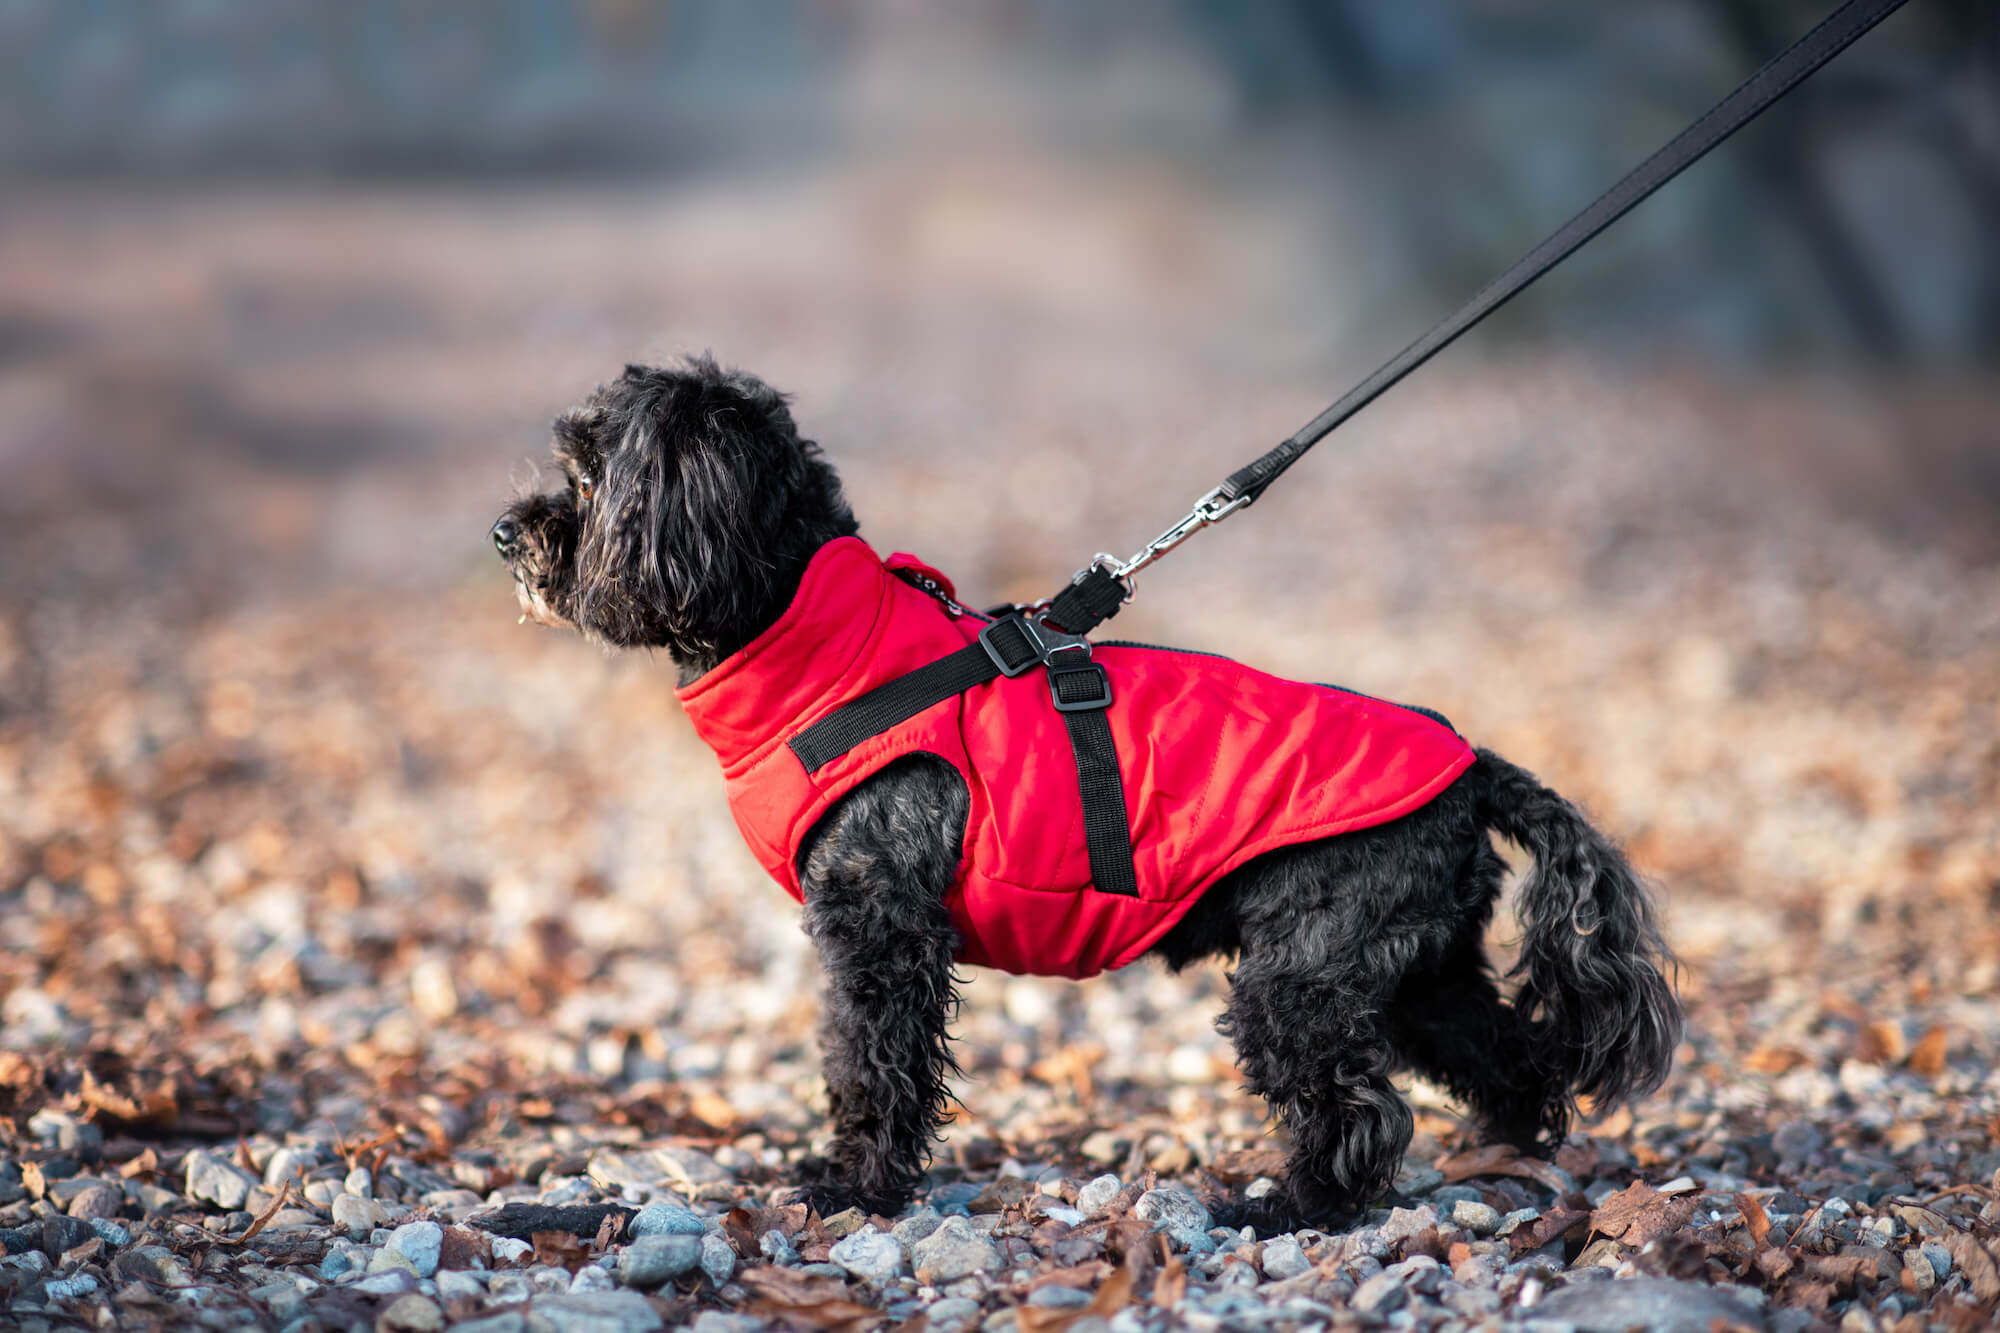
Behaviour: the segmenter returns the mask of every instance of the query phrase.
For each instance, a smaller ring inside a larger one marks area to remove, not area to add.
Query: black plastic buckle
[[[1107,674],[1102,665],[1087,660],[1071,664],[1051,661],[1048,667],[1048,680],[1055,709],[1062,712],[1077,712],[1101,710],[1109,707],[1112,702],[1112,694]],[[1092,678],[1094,687],[1088,696],[1075,699],[1065,699],[1062,681],[1073,681],[1085,676]]]
[[[980,632],[978,639],[989,657],[1004,676],[1011,678],[1021,675],[1034,666],[1052,662],[1058,653],[1075,652],[1088,659],[1091,645],[1086,637],[1067,633],[1034,618],[1016,614],[1001,617]],[[1002,647],[999,637],[1003,629],[1017,632],[1031,656],[1017,661]]]

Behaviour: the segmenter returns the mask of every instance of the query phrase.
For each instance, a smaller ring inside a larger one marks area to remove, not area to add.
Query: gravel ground
[[[1564,352],[1433,366],[1261,504],[1151,576],[1117,628],[1429,705],[1586,804],[1660,886],[1692,1024],[1674,1078],[1655,1098],[1590,1123],[1549,1163],[1482,1149],[1427,1086],[1396,1199],[1348,1234],[1261,1235],[1214,1226],[1210,1202],[1264,1189],[1282,1154],[1214,1031],[1221,972],[1171,978],[1145,965],[1085,984],[976,975],[959,1028],[967,1075],[927,1192],[900,1218],[812,1217],[775,1201],[824,1122],[813,1044],[816,968],[791,906],[737,843],[713,764],[671,701],[669,667],[522,626],[483,533],[554,411],[627,358],[710,346],[796,392],[879,548],[917,550],[979,599],[1039,595],[1095,548],[1137,546],[1238,457],[1303,420],[1394,334],[1329,345],[1310,312],[1353,291],[1352,266],[1213,188],[1134,168],[1082,177],[1018,166],[616,192],[39,191],[0,224],[0,1176],[0,1323],[32,1328],[928,1329],[1980,1328],[2000,1309],[2000,929],[2000,579],[1991,386],[1731,379],[1689,369],[1608,368]]]

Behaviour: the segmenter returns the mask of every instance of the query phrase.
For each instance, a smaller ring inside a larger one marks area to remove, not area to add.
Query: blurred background
[[[1822,16],[1823,0],[1003,3],[0,0],[0,1046],[47,1060],[15,1111],[90,1068],[170,1070],[185,1130],[363,1124],[426,1096],[468,1106],[531,1083],[570,1091],[534,1114],[696,1123],[782,1142],[814,1125],[813,965],[791,906],[738,846],[715,770],[670,699],[670,665],[521,626],[486,527],[546,454],[547,421],[625,363],[707,349],[778,384],[838,465],[877,549],[919,551],[977,601],[1045,594],[1095,550],[1133,550],[1223,474],[1305,421]],[[1643,1121],[1690,1139],[1774,1113],[1825,1120],[1871,1150],[1899,1117],[1920,1127],[1893,1151],[1975,1151],[2000,1005],[2000,29],[1983,0],[1916,0],[1800,91],[1331,440],[1257,507],[1152,572],[1115,628],[1431,706],[1587,804],[1661,886],[1696,1021],[1678,1079]],[[1197,1162],[1260,1131],[1209,1022],[1222,981],[1138,969],[1092,986],[981,976],[971,984],[963,1135],[1073,1135],[1135,1113],[1141,1158]]]

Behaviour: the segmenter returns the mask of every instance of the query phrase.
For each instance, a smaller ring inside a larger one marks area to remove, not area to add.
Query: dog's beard
[[[521,613],[518,623],[525,624],[531,622],[552,628],[565,629],[575,628],[574,623],[554,610],[542,592],[530,586],[526,577],[516,573],[516,591]]]

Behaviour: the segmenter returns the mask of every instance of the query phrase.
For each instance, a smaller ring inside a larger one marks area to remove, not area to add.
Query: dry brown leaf
[[[1763,1248],[1772,1226],[1767,1213],[1758,1200],[1747,1194],[1739,1193],[1736,1197],[1740,1212],[1748,1228],[1753,1248],[1758,1249]]]
[[[289,1201],[291,1193],[291,1180],[286,1180],[281,1183],[280,1192],[269,1207],[263,1212],[255,1216],[252,1222],[239,1239],[242,1243],[247,1243],[258,1235]]]
[[[1769,1281],[1776,1282],[1786,1277],[1796,1265],[1796,1260],[1785,1250],[1775,1247],[1769,1247],[1758,1252],[1753,1261],[1755,1270]]]
[[[1170,1309],[1178,1305],[1185,1296],[1188,1278],[1185,1264],[1170,1251],[1163,1235],[1161,1239],[1163,1262],[1153,1288],[1152,1303],[1159,1308]]]
[[[591,1260],[591,1253],[575,1234],[567,1231],[537,1231],[530,1237],[537,1263],[562,1267],[573,1273]]]
[[[1046,1309],[1030,1306],[1017,1307],[1016,1312],[1017,1327],[1024,1333],[1059,1333],[1082,1319],[1094,1316],[1107,1319],[1131,1304],[1134,1281],[1131,1268],[1125,1266],[1115,1271],[1098,1289],[1090,1303],[1084,1307],[1068,1309]]]
[[[1877,1020],[1866,1023],[1857,1031],[1853,1053],[1855,1059],[1868,1064],[1899,1064],[1907,1052],[1907,1041],[1900,1024],[1892,1020]]]
[[[1113,1265],[1101,1259],[1096,1259],[1080,1264],[1054,1269],[1036,1276],[1030,1284],[1030,1291],[1048,1285],[1061,1285],[1082,1288],[1092,1288],[1107,1278],[1115,1270]]]
[[[1768,1044],[1757,1047],[1744,1060],[1744,1066],[1755,1072],[1771,1076],[1777,1076],[1811,1063],[1811,1057],[1796,1048],[1785,1045]]]
[[[621,1213],[606,1213],[593,1240],[591,1248],[601,1254],[610,1249],[624,1229],[628,1215]]]
[[[1955,1230],[1946,1241],[1955,1264],[1965,1276],[1976,1299],[1983,1303],[2000,1299],[2000,1271],[1991,1255],[1969,1234]]]
[[[1508,1237],[1511,1249],[1517,1254],[1536,1249],[1562,1236],[1579,1223],[1586,1222],[1591,1214],[1558,1206],[1550,1209],[1539,1218],[1518,1228]]]
[[[140,1153],[119,1167],[119,1174],[126,1179],[149,1179],[158,1173],[159,1161],[156,1150],[149,1145]]]
[[[1594,1231],[1609,1237],[1622,1237],[1643,1211],[1655,1203],[1661,1197],[1655,1189],[1644,1181],[1636,1181],[1625,1189],[1607,1196],[1592,1214],[1591,1223]]]
[[[1909,1054],[1906,1064],[1911,1071],[1921,1076],[1934,1078],[1944,1071],[1949,1042],[1948,1030],[1942,1025],[1934,1025],[1915,1044]]]
[[[1522,1156],[1508,1144],[1493,1144],[1443,1158],[1435,1164],[1450,1184],[1483,1175],[1504,1175],[1533,1180],[1561,1196],[1571,1186],[1550,1163]]]

